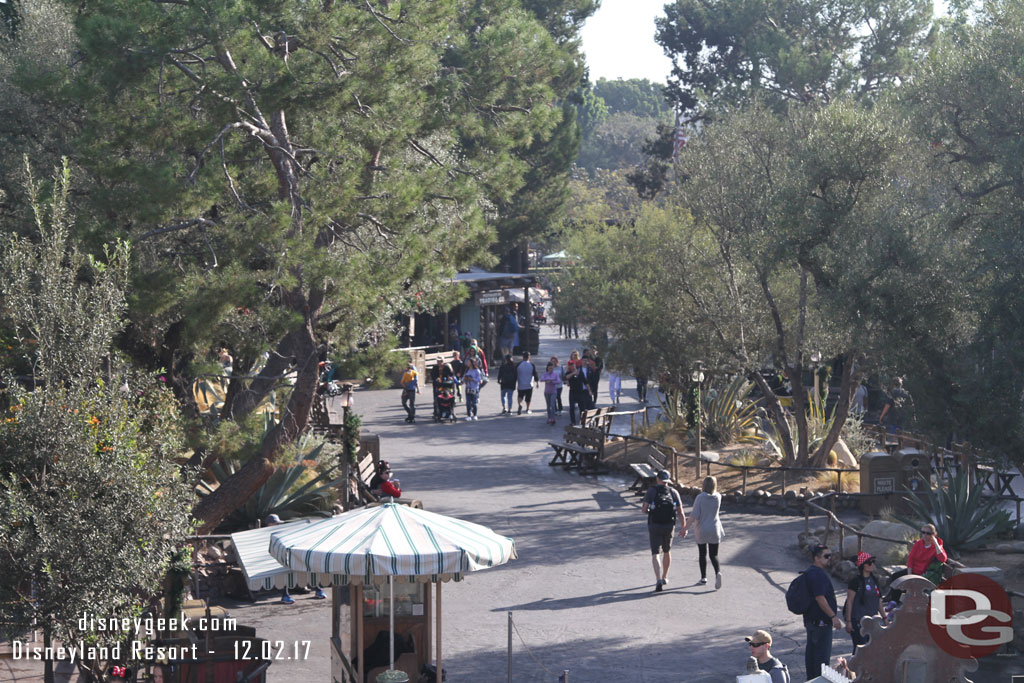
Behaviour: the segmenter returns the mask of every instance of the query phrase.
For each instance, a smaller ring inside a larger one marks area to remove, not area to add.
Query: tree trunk
[[[54,667],[52,659],[47,655],[44,659],[44,683],[55,683]],[[44,652],[48,652],[52,646],[52,641],[50,632],[48,628],[43,628],[43,640]]]
[[[837,404],[832,424],[826,437],[812,457],[811,461],[814,466],[820,467],[824,465],[828,454],[839,439],[842,427],[849,413],[849,409],[854,390],[857,384],[854,380],[853,369],[853,361],[854,353],[850,351],[843,355],[847,358],[843,365],[843,371],[841,379],[840,397]]]
[[[794,365],[787,365],[785,372],[791,383],[793,403],[793,413],[795,418],[797,430],[796,461],[797,466],[808,466],[810,460],[807,415],[808,400],[807,393],[802,382],[802,375],[803,367],[801,362]]]
[[[795,457],[791,432],[783,408],[772,390],[760,373],[755,371],[750,374],[755,383],[760,389],[765,398],[768,412],[777,430],[780,442],[779,446],[783,449],[783,465],[792,465],[795,461]]]
[[[281,380],[281,376],[287,372],[291,365],[295,355],[294,348],[296,344],[294,337],[297,331],[292,331],[285,335],[269,358],[261,371],[249,384],[245,389],[239,391],[230,405],[228,413],[234,421],[242,421],[248,416]]]
[[[272,428],[264,438],[259,454],[255,455],[239,470],[193,508],[193,515],[201,524],[198,534],[209,533],[228,515],[247,501],[272,474],[276,467],[275,461],[284,446],[294,441],[306,428],[319,377],[318,358],[311,323],[308,319],[304,326],[295,330],[290,335],[295,343],[294,350],[298,364],[298,375],[286,408],[279,423]]]

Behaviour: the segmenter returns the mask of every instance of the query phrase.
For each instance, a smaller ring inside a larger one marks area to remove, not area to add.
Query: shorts
[[[525,399],[528,404],[532,402],[533,387],[526,389],[517,389],[517,397],[520,402]]]
[[[648,524],[649,539],[652,554],[657,554],[661,552],[669,552],[671,548],[674,531],[674,525]]]

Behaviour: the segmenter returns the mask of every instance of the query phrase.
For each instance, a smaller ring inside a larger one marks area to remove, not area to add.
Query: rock
[[[787,490],[784,495],[784,498],[788,500],[792,500],[796,498],[797,497],[797,493],[795,491],[791,490]]]
[[[843,467],[848,467],[852,469],[858,468],[858,463],[853,454],[843,440],[839,439],[833,448],[832,452],[836,454],[837,458],[837,465]]]
[[[881,541],[865,537],[862,542],[862,550],[878,558],[878,564],[896,564],[904,561],[910,547],[895,541],[911,540],[917,536],[917,530],[904,524],[879,520],[870,521],[862,530],[864,533],[889,539],[894,541]],[[846,556],[853,556],[857,555],[858,540],[856,534],[849,534],[845,539],[841,555]]]
[[[954,575],[966,573],[977,574],[991,579],[1000,585],[1004,585],[1004,573],[1002,569],[997,567],[962,567],[954,570]]]
[[[1024,553],[1024,540],[1018,540],[999,544],[994,547],[993,550],[1003,553]]]
[[[855,577],[858,571],[855,564],[848,560],[842,560],[835,565],[832,570],[833,575],[837,577],[842,583],[847,583]]]

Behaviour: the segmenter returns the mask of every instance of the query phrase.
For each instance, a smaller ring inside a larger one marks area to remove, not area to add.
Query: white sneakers
[[[715,589],[717,590],[721,588],[722,584],[722,576],[721,572],[717,572],[715,578]]]

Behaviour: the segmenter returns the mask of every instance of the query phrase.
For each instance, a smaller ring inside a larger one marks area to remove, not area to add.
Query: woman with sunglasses
[[[376,473],[371,479],[370,486],[371,492],[380,496],[389,496],[393,498],[401,498],[401,493],[400,482],[396,479],[392,479],[392,474],[390,466],[387,461],[383,460],[379,462]]]
[[[924,576],[937,585],[941,582],[941,564],[947,561],[948,556],[943,547],[942,539],[937,536],[935,526],[931,524],[924,524],[921,529],[921,536],[914,544],[909,553],[907,561],[907,568],[909,573]]]
[[[846,624],[845,629],[851,636],[856,653],[856,647],[865,644],[869,639],[861,633],[861,619],[865,616],[873,616],[881,614],[885,621],[885,613],[880,590],[877,580],[873,574],[876,564],[876,558],[868,553],[862,552],[857,554],[856,563],[859,573],[848,583],[847,598],[844,610]]]

